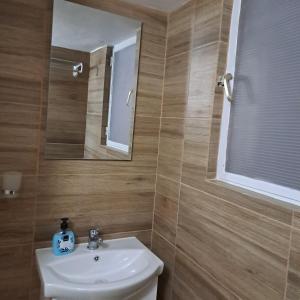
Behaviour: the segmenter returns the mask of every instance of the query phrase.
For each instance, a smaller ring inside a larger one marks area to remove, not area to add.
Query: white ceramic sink
[[[41,249],[36,250],[38,264],[43,290],[43,296],[51,299],[62,300],[126,300],[156,300],[157,279],[163,270],[163,262],[154,255],[151,251],[135,238],[125,238],[123,239],[109,240],[104,242],[103,246],[96,250],[87,250],[87,244],[81,244],[77,246],[74,252],[66,256],[57,257],[52,254],[51,248]]]

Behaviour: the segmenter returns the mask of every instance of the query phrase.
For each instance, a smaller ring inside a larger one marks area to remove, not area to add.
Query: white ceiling
[[[130,3],[148,7],[151,8],[166,12],[168,13],[178,8],[189,1],[190,0],[122,0],[129,3]]]
[[[141,27],[141,22],[124,17],[99,10],[62,0],[54,0],[54,7],[53,23],[52,36],[52,45],[75,50],[90,52],[104,45],[115,45],[135,35],[137,29]]]

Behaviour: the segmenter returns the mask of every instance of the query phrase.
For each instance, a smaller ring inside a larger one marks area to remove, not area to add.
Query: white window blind
[[[241,2],[234,77],[233,96],[234,100],[231,105],[228,130],[225,172],[242,176],[293,189],[300,190],[300,0],[242,0]]]

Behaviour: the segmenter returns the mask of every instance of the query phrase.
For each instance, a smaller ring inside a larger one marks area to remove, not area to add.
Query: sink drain
[[[94,259],[95,262],[97,262],[101,259],[100,258],[99,256],[95,256]]]

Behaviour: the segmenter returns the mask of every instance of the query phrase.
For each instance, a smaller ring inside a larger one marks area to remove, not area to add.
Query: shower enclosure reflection
[[[52,37],[50,61],[45,149],[45,158],[50,159],[81,159],[114,160],[130,160],[132,149],[136,95],[139,59],[141,28],[141,23],[135,20],[88,7],[61,0],[54,0]]]

